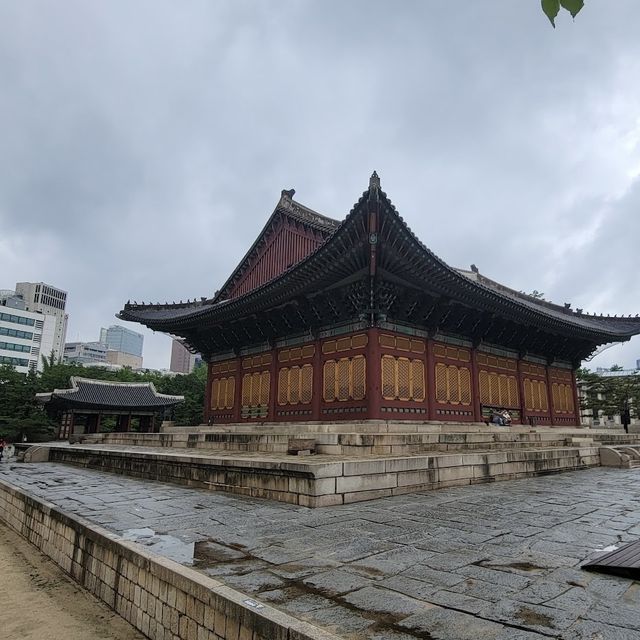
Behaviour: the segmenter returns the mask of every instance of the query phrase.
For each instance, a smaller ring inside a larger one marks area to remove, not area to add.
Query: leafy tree
[[[576,16],[584,6],[584,0],[541,0],[542,9],[543,11],[550,21],[553,27],[555,28],[555,19],[559,12],[561,7],[566,10],[575,18]]]
[[[583,368],[578,370],[577,376],[582,385],[585,394],[581,402],[582,408],[590,412],[591,417],[597,418],[601,415],[611,416],[620,414],[622,422],[626,429],[632,416],[640,416],[640,375],[636,373],[619,376],[605,376],[595,373]],[[613,371],[621,370],[612,368]]]

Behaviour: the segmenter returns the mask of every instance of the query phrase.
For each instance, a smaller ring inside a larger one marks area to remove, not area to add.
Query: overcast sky
[[[546,299],[605,314],[640,313],[638,242],[640,235],[640,3],[636,0],[589,0],[575,22],[563,11],[552,30],[537,0],[424,0],[116,1],[0,1],[0,288],[13,288],[17,280],[44,281],[69,292],[69,340],[95,340],[127,300],[169,301],[213,295],[236,265],[269,217],[283,188],[296,188],[296,200],[332,217],[343,219],[366,187],[373,168],[400,213],[425,244],[455,267],[475,263],[483,274],[519,290],[544,292]],[[126,322],[145,334],[144,365],[168,368],[171,339]],[[630,368],[640,356],[640,338],[602,353],[590,366],[618,363]]]

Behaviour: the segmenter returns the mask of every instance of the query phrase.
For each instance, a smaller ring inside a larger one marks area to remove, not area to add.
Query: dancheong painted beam
[[[239,265],[214,297],[170,305],[127,303],[117,317],[180,337],[207,361],[209,374],[205,413],[209,421],[228,423],[239,422],[380,419],[483,421],[494,411],[508,410],[514,423],[566,426],[579,423],[575,368],[601,344],[628,340],[640,332],[640,318],[599,316],[532,298],[485,277],[477,272],[452,269],[419,241],[383,192],[375,171],[366,190],[342,222],[321,215],[293,200],[294,190],[283,191],[274,212]]]

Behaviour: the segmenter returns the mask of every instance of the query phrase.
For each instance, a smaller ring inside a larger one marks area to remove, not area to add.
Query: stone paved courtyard
[[[129,478],[55,464],[5,464],[0,465],[0,477],[69,511],[219,579],[244,592],[352,640],[408,640],[415,637],[437,640],[525,640],[541,638],[604,640],[640,640],[640,582],[581,571],[582,562],[604,548],[640,538],[640,470],[595,469],[508,482],[451,489],[315,510]]]

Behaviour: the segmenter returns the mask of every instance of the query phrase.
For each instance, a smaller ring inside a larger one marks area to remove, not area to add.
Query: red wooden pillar
[[[366,353],[366,387],[367,419],[383,419],[381,409],[382,400],[381,379],[381,352],[379,342],[379,332],[377,328],[368,328],[368,341]]]
[[[234,395],[233,422],[239,423],[241,419],[242,395],[242,358],[238,356],[236,359],[236,367],[235,376]]]
[[[321,408],[323,392],[323,374],[322,361],[321,340],[317,339],[315,342],[315,349],[314,356],[312,361],[313,371],[312,402],[312,420],[322,420]]]
[[[278,387],[278,349],[274,346],[271,351],[270,380],[270,384],[269,389],[270,393],[269,398],[269,405],[266,420],[275,422],[279,419],[276,414],[278,403],[277,404]]]
[[[526,414],[526,405],[524,387],[524,376],[525,374],[522,369],[522,360],[518,356],[517,365],[517,374],[518,386],[519,398],[521,421],[520,419],[521,424],[528,424],[528,417]]]
[[[476,347],[471,347],[471,372],[472,394],[472,399],[474,419],[475,422],[482,422],[482,416],[479,385],[479,372],[477,358],[477,351]]]
[[[208,362],[207,365],[207,379],[205,393],[204,408],[203,415],[205,424],[209,424],[210,417],[211,411],[211,403],[212,381],[212,363]]]
[[[574,402],[574,415],[576,423],[576,426],[582,426],[581,420],[581,416],[580,403],[577,384],[576,371],[572,370],[571,374],[571,378],[572,390]]]
[[[556,426],[555,417],[553,403],[552,384],[550,372],[550,366],[547,364],[545,367],[546,377],[545,375],[546,382],[548,403],[550,420],[551,426]]]
[[[436,395],[435,372],[434,341],[429,337],[426,342],[426,359],[427,371],[426,380],[427,388],[428,416],[429,420],[437,420],[436,407]]]

